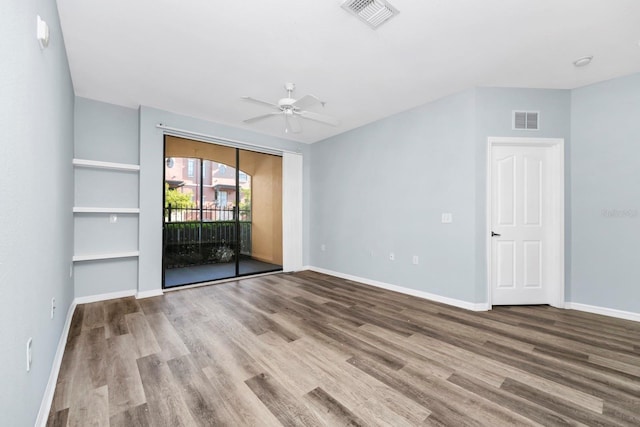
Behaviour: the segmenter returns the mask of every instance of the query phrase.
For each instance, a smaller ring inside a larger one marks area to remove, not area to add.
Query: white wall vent
[[[539,111],[513,111],[513,130],[539,130]]]
[[[368,25],[375,29],[400,12],[384,0],[347,0],[343,2],[342,7],[349,12],[357,17]]]

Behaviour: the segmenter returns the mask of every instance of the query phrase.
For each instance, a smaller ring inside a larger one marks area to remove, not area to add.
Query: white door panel
[[[497,196],[496,200],[498,205],[497,208],[497,224],[503,226],[511,226],[515,225],[515,219],[516,211],[515,207],[516,203],[515,183],[516,163],[515,156],[504,156],[506,157],[496,159],[497,175]]]
[[[523,157],[524,163],[524,225],[540,226],[542,223],[542,205],[541,201],[543,196],[542,192],[543,184],[542,180],[543,162],[538,159],[526,155]]]
[[[542,280],[542,242],[538,241],[523,241],[523,248],[524,251],[523,256],[524,263],[523,268],[524,277],[523,278],[523,287],[528,288],[541,288]]]
[[[495,258],[499,268],[497,269],[496,286],[501,289],[511,289],[515,288],[516,280],[515,273],[516,275],[516,261],[515,242],[502,239],[495,243],[497,249]]]
[[[552,240],[552,224],[547,224],[547,219],[551,216],[553,204],[550,188],[551,182],[549,165],[551,148],[547,146],[528,146],[507,145],[493,147],[491,162],[491,217],[492,231],[498,235],[492,237],[491,248],[491,260],[492,305],[537,304],[549,303],[553,290],[547,276],[551,253],[546,250],[547,243]]]

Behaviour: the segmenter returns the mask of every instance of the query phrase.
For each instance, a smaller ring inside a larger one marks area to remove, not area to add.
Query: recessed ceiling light
[[[582,67],[586,66],[590,64],[593,58],[593,56],[586,56],[576,60],[573,62],[574,66],[578,67]]]

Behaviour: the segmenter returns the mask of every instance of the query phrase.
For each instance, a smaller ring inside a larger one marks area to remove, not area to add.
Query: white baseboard
[[[79,297],[75,298],[74,302],[77,304],[83,304],[96,302],[120,298],[134,296],[138,299],[164,295],[164,293],[162,289],[146,291],[139,292],[134,289],[128,290],[102,294]]]
[[[136,296],[136,290],[124,290],[126,291],[121,291],[109,293],[79,297],[75,298],[74,301],[75,304],[83,304],[96,302],[126,297],[132,296]]]
[[[635,321],[640,323],[640,313],[631,312],[614,309],[603,307],[595,306],[572,302],[565,302],[565,308],[580,311],[603,315],[622,319]]]
[[[305,266],[304,269],[313,271],[369,285],[409,295],[469,310],[474,311],[486,311],[490,308],[487,303],[474,303],[433,294],[422,291],[386,283],[374,280],[351,275],[313,266]]]
[[[54,358],[48,381],[35,424],[36,427],[45,427],[47,422],[54,396],[59,372],[61,365],[71,323],[71,321],[77,305],[75,299],[70,305],[57,348]]]
[[[136,292],[135,295],[136,299],[142,299],[152,297],[165,295],[162,289],[158,289],[156,290],[144,291],[140,292]]]

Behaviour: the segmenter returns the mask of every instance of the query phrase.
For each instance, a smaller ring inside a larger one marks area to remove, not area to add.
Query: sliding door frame
[[[166,189],[163,189],[162,204],[163,211],[162,220],[162,290],[176,289],[188,286],[233,280],[242,277],[280,272],[285,271],[285,253],[284,238],[287,233],[284,229],[285,215],[284,182],[286,181],[284,167],[285,159],[287,152],[278,153],[274,152],[266,152],[259,149],[251,149],[245,146],[240,147],[213,141],[207,141],[164,132],[163,137],[163,162],[167,159],[166,148],[167,136],[189,139],[193,141],[205,144],[215,144],[235,150],[235,192],[235,204],[233,212],[235,235],[235,248],[234,252],[235,258],[235,276],[200,282],[187,283],[166,288],[165,262],[166,238],[165,219]],[[281,194],[283,231],[283,245],[281,249],[282,265],[279,269],[269,270],[262,272],[240,274],[241,239],[240,208],[240,156],[241,150],[251,151],[269,156],[280,157],[283,165]],[[200,158],[194,158],[199,161],[200,168],[199,179],[199,238],[202,238],[204,195],[204,162],[211,159]],[[300,172],[300,225],[299,236],[302,237],[301,220],[301,209],[302,205],[301,182],[302,175]],[[298,264],[301,268],[302,252],[301,238],[300,245],[295,245],[300,251]],[[163,187],[166,182],[166,170],[163,166]]]

